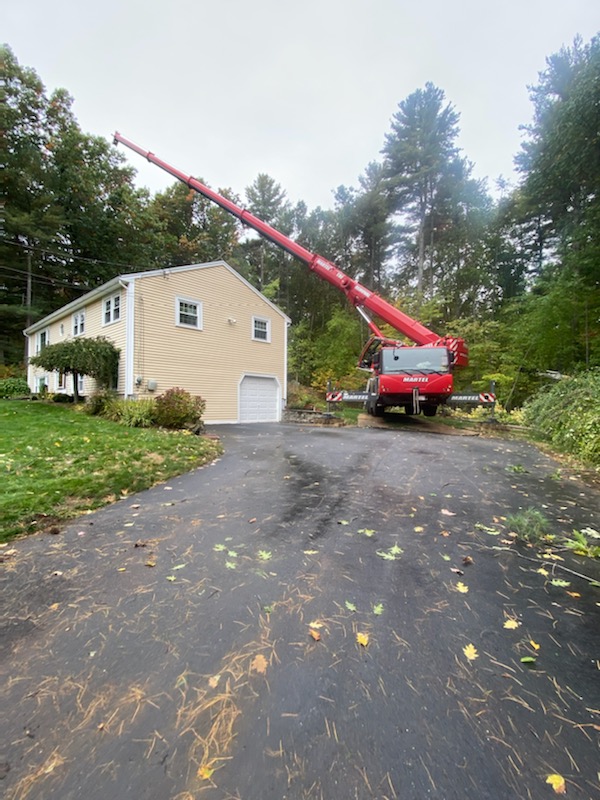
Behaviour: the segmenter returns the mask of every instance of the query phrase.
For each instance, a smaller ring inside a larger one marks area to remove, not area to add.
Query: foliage
[[[581,531],[573,530],[571,537],[567,537],[563,540],[563,544],[575,554],[591,558],[600,558],[600,545],[598,542],[600,535],[597,531],[588,528]],[[590,539],[594,539],[596,543],[592,543]]]
[[[193,396],[185,390],[176,387],[170,389],[155,399],[155,423],[161,427],[175,429],[179,429],[190,426],[196,426],[201,424],[206,402],[201,397]]]
[[[116,379],[118,367],[120,350],[110,341],[104,337],[86,337],[82,336],[46,346],[38,355],[31,358],[31,363],[46,370],[76,375],[86,375],[92,377],[103,387],[109,387]],[[73,383],[76,391],[77,380]]]
[[[108,416],[106,412],[109,407],[117,398],[117,394],[114,390],[106,388],[98,388],[87,400],[85,406],[85,412],[93,416]]]
[[[199,437],[153,429],[127,428],[104,419],[77,412],[74,406],[4,400],[0,404],[0,471],[3,491],[0,495],[0,540],[22,533],[45,529],[51,524],[104,505],[211,461],[222,451],[218,442]]]
[[[519,540],[523,541],[530,544],[537,544],[543,541],[549,534],[549,524],[547,519],[538,509],[531,507],[507,516],[506,524],[510,531],[517,534]]]
[[[572,454],[589,464],[600,466],[600,369],[583,372],[571,378],[566,378],[538,393],[523,408],[526,423],[536,430],[541,436],[561,451]]]
[[[0,398],[7,398],[19,396],[25,396],[30,394],[29,386],[24,378],[14,377],[9,377],[0,380]]]
[[[153,426],[155,421],[157,410],[156,400],[152,398],[124,399],[113,398],[104,408],[102,415],[108,419],[119,423],[128,427],[148,428]]]

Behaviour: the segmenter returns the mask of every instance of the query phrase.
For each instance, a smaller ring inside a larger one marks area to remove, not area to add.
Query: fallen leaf
[[[125,572],[126,570],[126,568],[124,567],[120,567],[122,568],[118,568],[117,571],[121,572]]]
[[[345,520],[338,520],[338,524],[341,525],[346,526],[350,524],[349,521]]]
[[[565,780],[562,775],[554,773],[547,776],[546,783],[551,785],[554,790],[556,794],[566,794],[566,785]]]
[[[544,576],[544,577],[548,577],[549,576],[549,572],[545,569],[543,568],[539,568],[536,572]]]
[[[319,631],[311,627],[309,627],[309,633],[312,638],[316,641],[320,641],[321,637],[321,635]]]
[[[369,642],[369,635],[366,633],[357,632],[356,637],[356,639],[357,643],[366,648],[368,646]]]
[[[541,646],[533,640],[529,640],[530,645],[534,648],[535,651],[539,650]]]
[[[172,582],[176,581],[176,577],[172,575],[168,576],[167,575],[166,580]]]
[[[506,629],[514,629],[518,628],[521,624],[522,623],[515,619],[510,618],[512,619],[507,619],[504,623],[503,627]]]
[[[381,615],[383,612],[383,604],[380,603],[373,606],[373,613],[376,615]]]
[[[463,648],[463,652],[467,659],[471,661],[475,660],[479,655],[474,645],[470,643]]]
[[[549,551],[542,553],[541,558],[546,559],[558,561],[564,561],[564,559],[558,555]]]
[[[173,570],[179,570],[185,567],[187,565],[183,564],[179,564],[172,567]]]
[[[550,580],[551,585],[558,587],[563,588],[567,587],[571,585],[569,581],[566,581],[562,579],[561,579],[556,578],[551,581]]]
[[[376,532],[376,530],[363,528],[358,530],[358,533],[362,533],[368,537],[372,537]]]
[[[256,517],[248,519],[250,520],[247,522],[251,524],[256,522],[257,520],[257,518]]]
[[[268,560],[272,558],[272,551],[261,550],[259,552],[258,550],[258,555],[259,559],[264,561]]]
[[[448,562],[451,561],[451,556],[450,556],[446,554],[442,554],[441,556],[443,559],[443,560]]]
[[[526,664],[535,664],[536,662],[536,658],[532,656],[525,656],[520,659],[520,662]]]
[[[415,528],[414,526],[414,531],[418,533],[423,532],[424,530],[423,526],[416,526]]]
[[[219,552],[225,551],[227,549],[226,545],[222,544],[216,544],[215,546],[214,544],[213,550]]]
[[[234,550],[228,550],[228,554],[227,552],[228,557],[233,558],[237,558],[238,555],[236,551]]]
[[[155,567],[156,565],[156,561],[148,560],[149,561],[145,562],[145,566],[150,567]]]
[[[574,598],[580,598],[581,596],[581,594],[577,592],[566,591],[568,592],[565,592],[570,596]]]
[[[352,612],[356,612],[357,608],[355,604],[349,601],[345,601],[345,606],[348,610]]]
[[[402,548],[399,547],[397,543],[395,543],[390,549],[389,547],[389,552],[394,555],[401,555],[403,552]]]
[[[389,552],[383,551],[377,551],[377,555],[382,558],[386,560],[394,560],[396,559],[395,555]]]
[[[445,530],[444,530],[440,532],[440,535],[444,537],[448,537],[451,535],[449,531]]]
[[[463,557],[462,562],[465,565],[472,565],[474,562],[473,558],[468,555]]]
[[[451,568],[451,572],[452,572],[460,576],[464,575],[464,571],[461,570],[457,568]]]
[[[309,627],[316,629],[320,629],[324,627],[322,622],[318,621],[320,620],[316,620],[310,623],[309,622]]]
[[[200,779],[210,779],[213,773],[214,773],[214,769],[205,765],[198,768],[197,774]]]
[[[304,554],[312,555],[318,553],[318,550],[303,550]]]
[[[252,661],[250,665],[250,670],[261,674],[266,674],[268,663],[264,655],[259,653],[255,657]]]
[[[234,562],[228,561],[225,564],[226,568],[231,569],[229,570],[234,570],[236,569],[236,565]]]
[[[455,587],[458,592],[463,593],[468,593],[469,589],[469,587],[463,583],[462,582],[458,582]]]
[[[447,516],[456,516],[456,513],[446,509],[441,509],[441,514]]]
[[[216,688],[220,680],[221,676],[222,675],[218,674],[211,677],[210,677],[208,682],[210,687],[212,688]]]

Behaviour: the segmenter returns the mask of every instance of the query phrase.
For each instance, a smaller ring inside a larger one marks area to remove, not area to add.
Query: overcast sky
[[[22,65],[34,68],[49,91],[64,86],[74,98],[74,112],[84,132],[111,138],[115,130],[183,171],[202,179],[213,188],[228,187],[240,194],[263,171],[279,182],[292,202],[305,201],[310,208],[333,206],[332,191],[341,184],[354,187],[369,161],[377,160],[398,103],[429,80],[439,87],[460,114],[460,145],[465,156],[475,164],[475,177],[488,177],[491,189],[499,175],[513,179],[513,160],[522,138],[518,128],[532,118],[527,86],[535,83],[546,59],[580,34],[586,42],[598,32],[600,16],[597,0],[435,0],[424,2],[401,0],[168,0],[7,0],[3,14],[3,36]],[[172,177],[123,148],[138,173],[138,184],[156,192],[174,183]]]

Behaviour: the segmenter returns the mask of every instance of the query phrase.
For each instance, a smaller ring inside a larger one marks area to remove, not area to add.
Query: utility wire
[[[77,260],[89,263],[103,265],[127,268],[128,269],[140,269],[139,266],[117,262],[112,262],[80,256],[64,252],[57,252],[45,247],[24,244],[17,242],[4,241],[3,244],[5,244],[34,252],[51,255],[66,260]]]
[[[79,285],[70,282],[52,278],[34,273],[31,273],[32,280],[38,283],[43,283],[51,285],[61,285],[68,286],[75,289],[82,289],[82,291],[90,291],[92,287],[79,284]],[[0,270],[11,272],[26,276],[30,275],[27,271],[14,268],[0,264]]]

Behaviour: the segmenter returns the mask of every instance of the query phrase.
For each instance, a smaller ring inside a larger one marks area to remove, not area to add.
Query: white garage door
[[[277,382],[274,378],[251,376],[245,376],[242,380],[240,388],[240,422],[267,422],[279,420],[278,395],[279,395]]]

